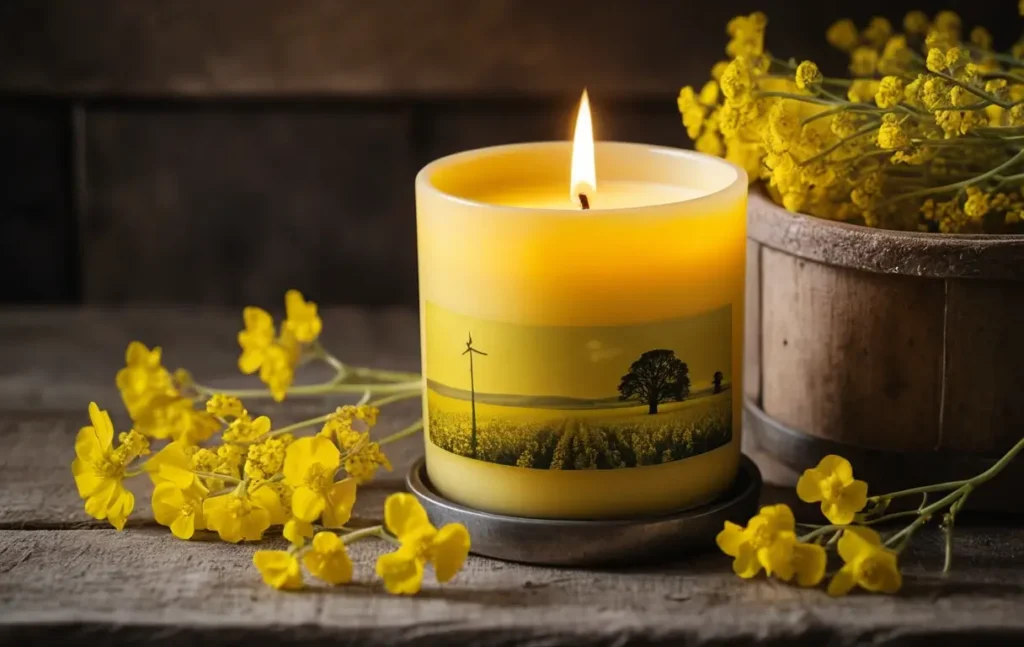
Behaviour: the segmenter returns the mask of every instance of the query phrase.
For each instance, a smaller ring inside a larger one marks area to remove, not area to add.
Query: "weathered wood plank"
[[[938,415],[941,392],[941,372],[944,287],[942,280],[879,275],[805,260],[764,246],[762,250],[761,285],[763,408],[768,415],[801,432],[850,445],[893,451],[933,451],[939,439]]]
[[[908,557],[905,593],[897,597],[854,595],[836,603],[821,590],[804,590],[764,580],[742,581],[730,572],[727,558],[717,553],[695,556],[671,566],[605,572],[540,568],[473,558],[454,581],[442,587],[429,582],[419,598],[388,597],[372,579],[373,561],[389,547],[373,541],[352,546],[357,585],[288,595],[264,588],[250,560],[256,546],[180,541],[157,529],[139,529],[119,534],[113,531],[0,531],[0,633],[7,641],[46,640],[48,644],[99,643],[144,639],[161,644],[180,644],[187,639],[219,644],[259,636],[290,644],[304,642],[369,645],[454,644],[724,644],[757,640],[769,644],[898,644],[943,635],[943,644],[981,644],[1023,637],[1024,569],[1007,556],[1024,553],[1022,535],[1005,531],[976,538],[966,531],[959,541],[962,571],[945,580],[933,573],[939,562],[937,533],[925,533],[918,545],[931,555],[926,559],[914,552]]]
[[[761,350],[762,338],[761,301],[762,286],[761,281],[761,245],[748,238],[746,260],[744,343],[744,377],[743,392],[744,396],[760,404],[762,384]]]
[[[946,313],[946,347],[944,367],[945,390],[943,394],[941,448],[952,451],[980,453],[995,456],[1008,450],[1022,435],[1021,422],[1024,418],[1024,400],[1018,392],[1024,381],[1024,340],[1020,333],[1024,326],[1024,281],[973,281],[947,280]]]
[[[290,286],[318,294],[324,303],[371,305],[416,304],[415,227],[413,180],[417,166],[412,153],[410,111],[400,107],[304,106],[271,107],[261,110],[146,108],[131,110],[101,107],[88,112],[86,120],[87,183],[82,244],[82,301],[93,304],[152,303],[235,305],[278,298]]]
[[[163,346],[165,363],[171,368],[187,367],[200,383],[227,388],[259,386],[257,378],[242,376],[237,369],[238,348],[236,334],[242,328],[241,311],[162,307],[139,309],[84,309],[4,310],[0,314],[0,411],[81,412],[91,399],[116,410],[120,401],[113,381],[118,369],[123,366],[125,348],[130,340],[139,340],[151,346]],[[407,308],[373,309],[333,308],[322,311],[324,326],[321,341],[341,359],[352,364],[388,369],[418,371],[419,345],[417,313]],[[283,308],[283,292],[268,302],[254,302],[280,316]],[[312,368],[300,374],[299,380],[313,383],[330,375]],[[301,412],[326,406],[322,401],[311,405],[299,404]],[[316,291],[305,293],[308,299],[320,299]]]

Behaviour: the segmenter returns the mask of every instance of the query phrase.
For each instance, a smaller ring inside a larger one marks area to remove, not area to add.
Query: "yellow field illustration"
[[[731,366],[731,313],[729,307],[687,319],[619,327],[583,327],[525,326],[468,318],[428,303],[426,313],[428,438],[436,446],[459,455],[495,463],[538,469],[608,469],[649,465],[692,457],[731,442],[733,389],[727,372]]]

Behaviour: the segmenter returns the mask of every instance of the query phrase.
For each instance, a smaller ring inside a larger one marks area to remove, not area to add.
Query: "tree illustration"
[[[714,389],[713,393],[717,394],[722,392],[723,373],[720,371],[715,371],[713,378]]]
[[[636,400],[649,405],[649,414],[657,414],[659,403],[672,400],[681,401],[688,396],[690,388],[689,370],[687,364],[676,357],[673,350],[656,349],[645,352],[631,365],[628,373],[622,377],[619,387],[621,400]]]
[[[470,455],[476,458],[477,442],[477,426],[475,404],[475,387],[474,364],[473,357],[475,354],[485,356],[488,354],[473,347],[473,341],[470,331],[466,345],[466,350],[461,354],[469,356],[469,361],[471,388],[471,451]]]

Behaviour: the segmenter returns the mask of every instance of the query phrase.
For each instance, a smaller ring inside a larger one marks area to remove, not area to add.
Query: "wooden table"
[[[358,584],[287,594],[265,588],[250,561],[256,546],[204,541],[180,542],[152,520],[147,493],[138,496],[136,510],[122,534],[85,516],[70,474],[74,434],[87,420],[85,410],[90,398],[113,410],[121,410],[113,381],[129,339],[163,345],[167,364],[188,366],[201,381],[227,387],[247,383],[235,373],[237,312],[138,310],[9,310],[0,316],[0,641],[97,644],[146,639],[158,644],[225,643],[264,637],[285,643],[324,643],[368,646],[438,643],[555,645],[708,644],[756,641],[781,644],[920,643],[941,635],[943,643],[998,644],[1024,637],[1024,532],[1007,521],[980,520],[957,531],[955,573],[941,577],[941,536],[934,530],[922,532],[904,561],[905,591],[897,597],[854,595],[835,601],[819,590],[803,590],[765,579],[746,582],[732,575],[728,558],[716,552],[674,556],[671,565],[620,570],[567,570],[527,566],[473,557],[455,581],[442,587],[429,583],[416,598],[389,597],[372,578],[374,559],[383,546],[369,541],[353,546]],[[415,371],[419,355],[415,313],[397,310],[368,312],[350,309],[325,312],[324,342],[349,362]],[[385,494],[401,488],[405,469],[422,450],[417,436],[389,448],[396,470],[361,490],[356,514],[365,523],[379,518]],[[330,403],[305,401],[265,407],[275,421],[285,422],[322,413]],[[418,416],[418,404],[403,403],[387,409],[380,425],[381,434],[399,429]],[[768,487],[766,501],[782,494]]]

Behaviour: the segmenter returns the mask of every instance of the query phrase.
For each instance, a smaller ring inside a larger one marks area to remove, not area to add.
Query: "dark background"
[[[843,3],[771,0],[69,0],[0,0],[0,303],[278,305],[286,288],[297,287],[322,304],[413,304],[416,300],[413,176],[424,163],[449,152],[502,143],[568,138],[581,87],[590,88],[598,138],[689,146],[674,103],[679,86],[706,82],[711,65],[724,57],[724,26],[731,16],[761,9],[769,15],[768,48],[776,55],[813,58],[832,71],[843,71],[846,57],[826,46],[823,32],[834,19],[850,16],[862,27],[872,15],[885,15],[898,27],[908,9],[956,9],[969,27],[984,22],[1004,50],[1021,34],[1016,0],[933,1],[877,0]]]

